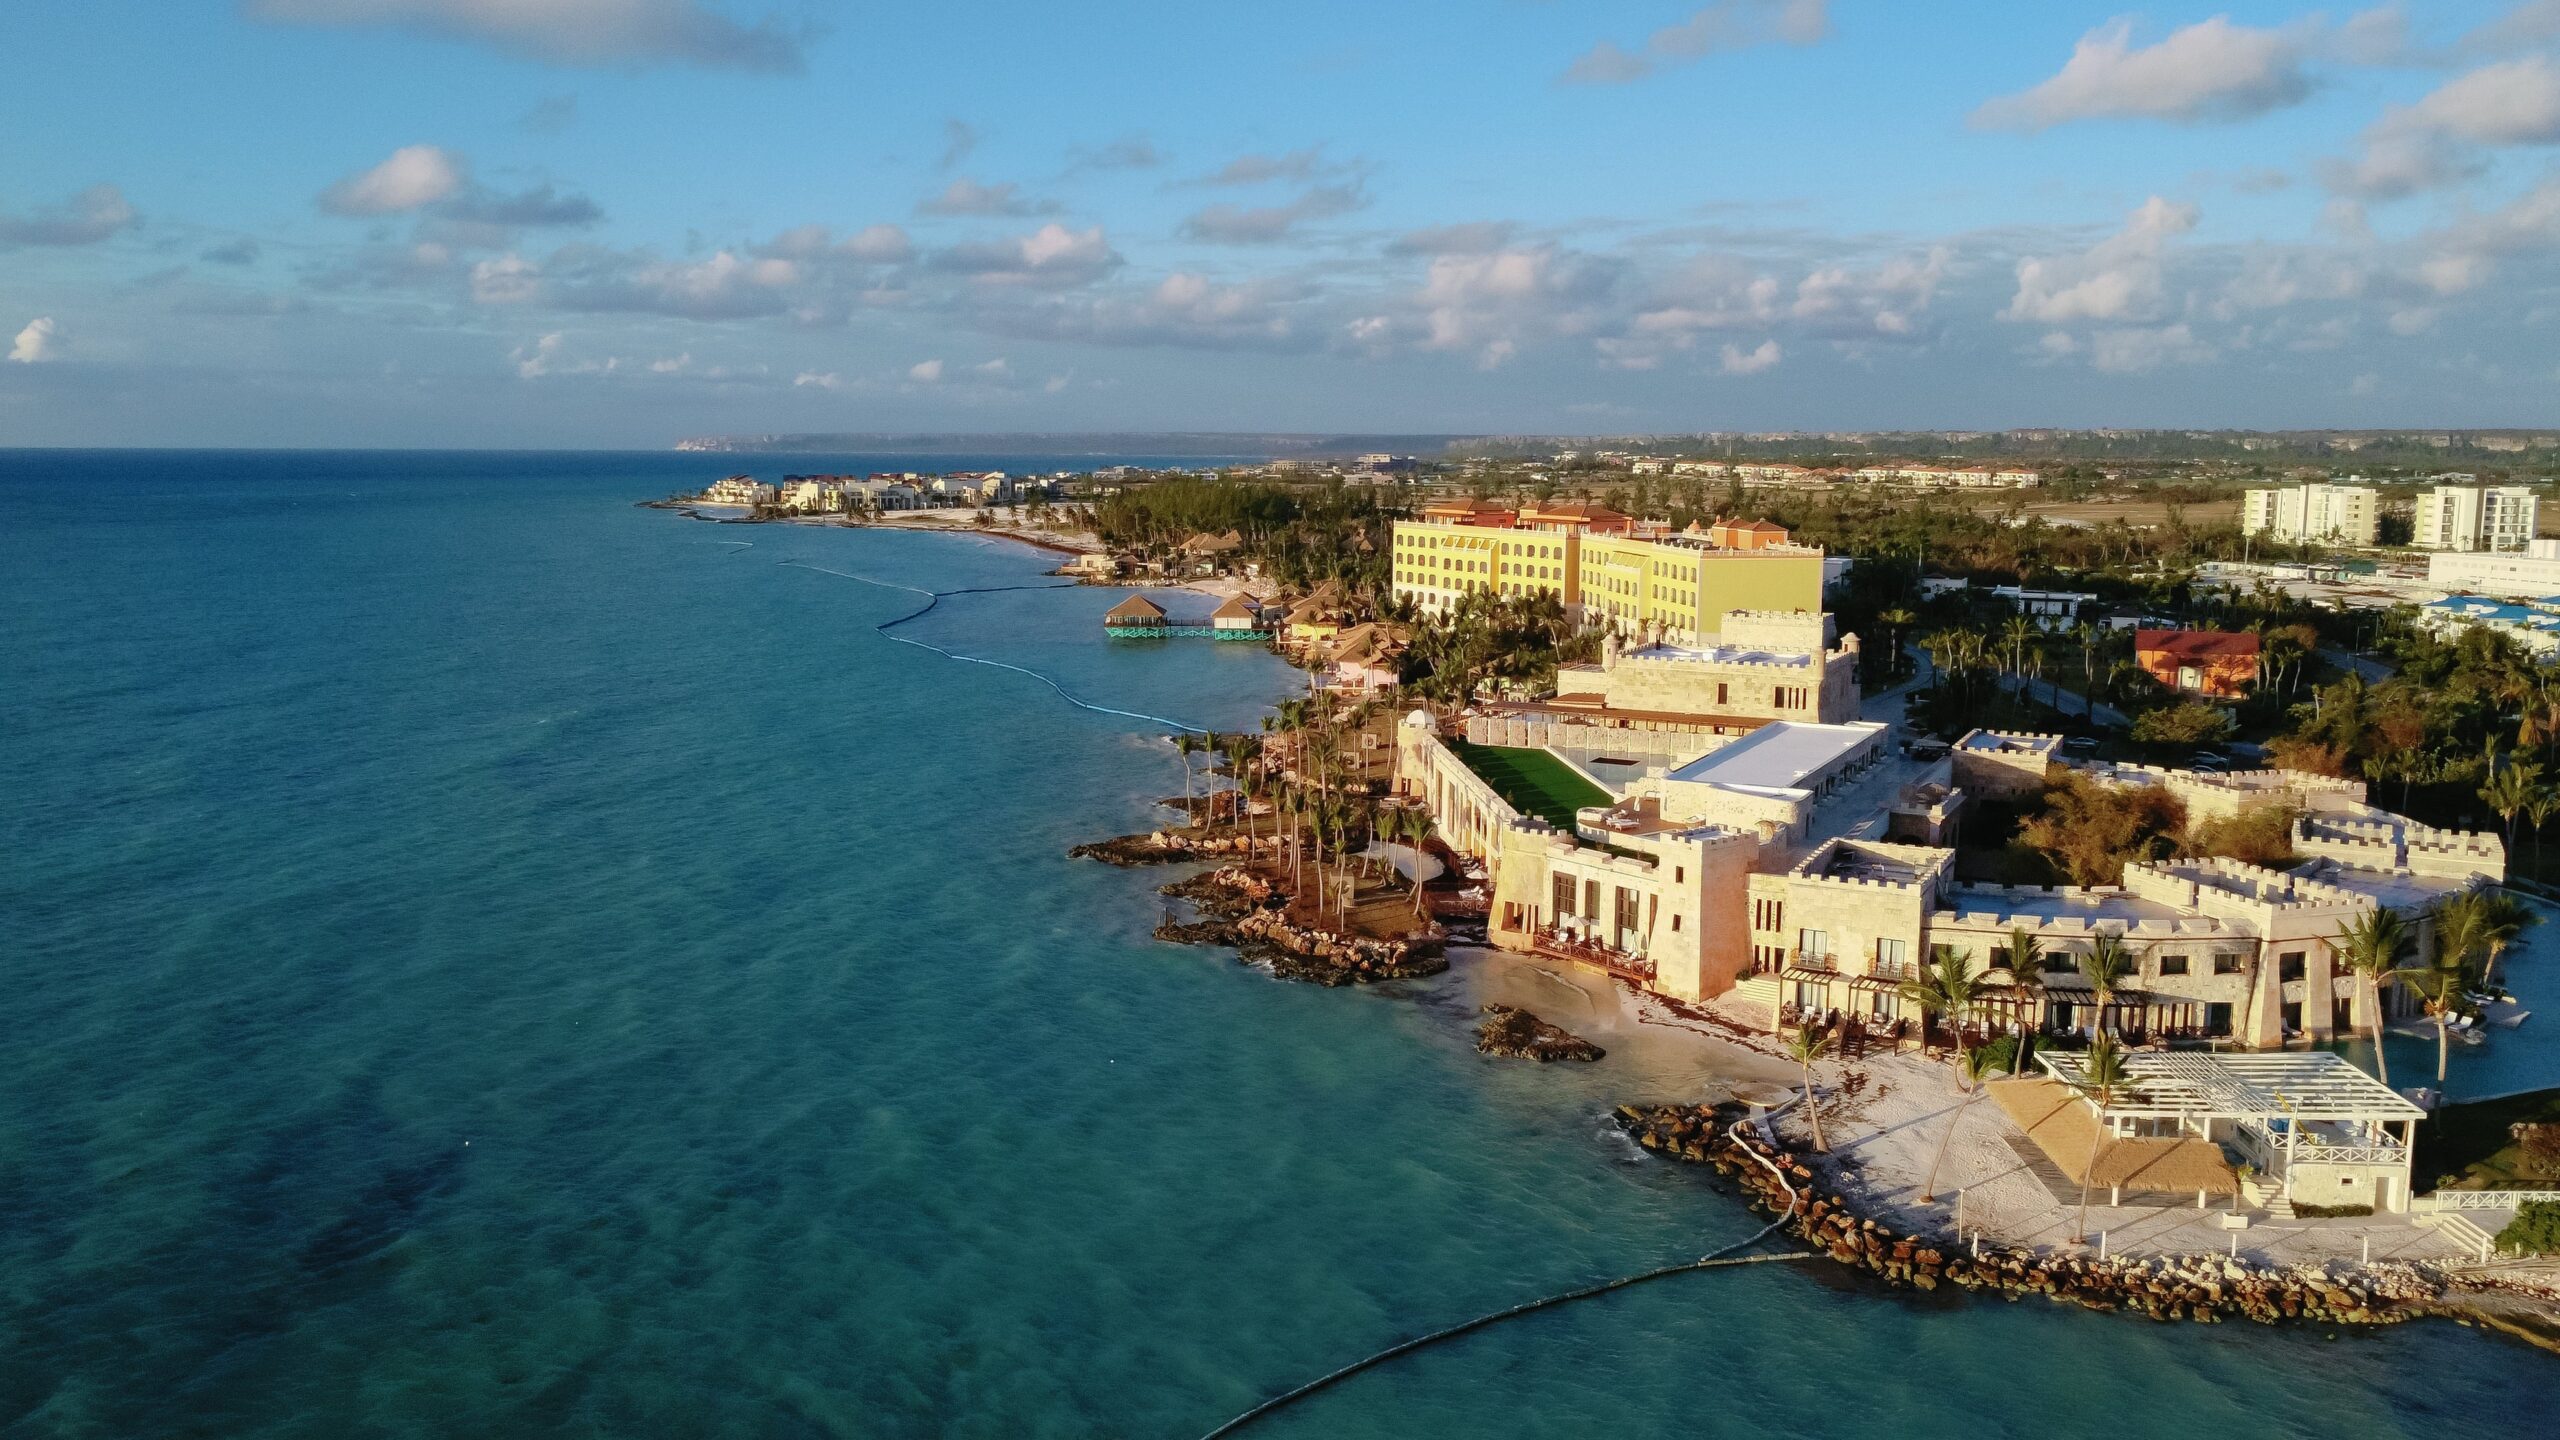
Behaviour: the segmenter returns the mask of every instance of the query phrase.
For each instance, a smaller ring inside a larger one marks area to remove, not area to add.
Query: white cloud
[[[1721,349],[1720,368],[1723,374],[1737,376],[1757,374],[1776,366],[1782,358],[1781,348],[1775,339],[1766,339],[1753,350],[1744,353],[1737,344],[1727,342]]]
[[[2062,71],[2028,91],[1985,102],[1971,117],[1978,128],[2036,131],[2077,120],[2101,118],[2147,118],[2184,122],[2244,118],[2300,102],[2311,89],[2301,67],[2312,35],[2306,28],[2257,29],[2217,17],[2179,29],[2151,47],[2135,46],[2131,20],[2118,19],[2083,36]]]
[[[958,245],[936,253],[930,262],[937,268],[970,276],[985,284],[1005,285],[1075,286],[1097,280],[1123,263],[1099,225],[1078,232],[1053,221],[1033,233],[1005,241]]]
[[[1419,299],[1422,348],[1475,353],[1482,368],[1494,368],[1516,355],[1523,340],[1590,334],[1602,320],[1600,306],[1616,283],[1616,266],[1594,257],[1549,245],[1469,256],[1441,256],[1430,263]]]
[[[1255,185],[1277,181],[1308,182],[1323,174],[1343,167],[1327,165],[1320,145],[1278,154],[1251,153],[1237,157],[1215,171],[1182,183],[1197,186],[1221,187]]]
[[[1259,244],[1280,241],[1302,222],[1336,216],[1360,208],[1366,201],[1357,186],[1326,186],[1313,189],[1284,205],[1269,207],[1242,207],[1226,204],[1213,205],[1193,215],[1184,223],[1183,232],[1190,239],[1219,244]]]
[[[896,224],[875,224],[837,241],[825,225],[803,225],[780,233],[756,250],[760,255],[820,264],[830,259],[842,259],[865,265],[902,263],[913,258],[914,248],[906,231]]]
[[[34,318],[16,336],[7,357],[8,361],[25,364],[44,363],[58,358],[62,342],[59,328],[52,316]]]
[[[2560,174],[2555,174],[2505,206],[2485,214],[2468,215],[2460,221],[2421,236],[2416,243],[2421,257],[2416,267],[2418,282],[2438,297],[2474,291],[2491,277],[2499,260],[2519,256],[2560,252]]]
[[[2106,373],[2142,373],[2173,364],[2200,364],[2216,358],[2218,350],[2197,338],[2184,322],[2153,328],[2133,327],[2100,329],[2091,336],[2089,349],[2092,367]]]
[[[531,348],[520,347],[511,354],[520,378],[533,379],[550,373],[564,344],[564,335],[560,332],[550,332],[541,336]]]
[[[470,284],[472,298],[476,303],[497,305],[529,303],[538,297],[540,290],[540,275],[536,266],[517,255],[509,255],[479,262],[473,266]]]
[[[772,20],[746,26],[695,0],[245,0],[244,11],[252,18],[280,24],[388,28],[487,45],[507,53],[558,65],[612,68],[678,63],[707,68],[789,73],[804,69],[801,38]]]
[[[1828,34],[1827,0],[1714,0],[1682,21],[1655,31],[1638,50],[1631,51],[1604,39],[1574,62],[1559,79],[1566,84],[1623,84],[1718,53],[1777,43],[1804,46],[1820,43]]]
[[[467,183],[467,163],[459,156],[434,145],[419,144],[402,147],[372,169],[340,179],[321,193],[320,207],[330,213],[348,216],[377,216],[413,211],[457,195]]]
[[[2454,79],[2400,113],[2398,122],[2414,129],[2436,131],[2484,145],[2548,144],[2560,140],[2560,71],[2547,56],[2535,55],[2489,65]]]
[[[919,203],[917,213],[935,216],[1024,216],[1055,211],[1059,208],[1055,202],[1022,196],[1016,183],[983,184],[964,177],[954,179],[942,192]]]
[[[22,217],[0,214],[0,246],[75,246],[97,243],[139,223],[140,216],[115,185],[101,184],[88,188],[51,210]]]
[[[2081,255],[2024,259],[2016,266],[2017,290],[2001,318],[2050,325],[2087,321],[2119,321],[2147,319],[2160,308],[2163,298],[2162,261],[2169,239],[2192,230],[2201,218],[2198,207],[2153,196],[2132,213],[2125,228]]]
[[[2327,180],[2336,189],[2379,199],[2395,198],[2464,181],[2484,170],[2480,148],[2560,144],[2560,66],[2539,54],[2486,65],[2453,79],[2411,105],[2391,108],[2366,131],[2360,152],[2352,161],[2328,167]]]
[[[938,383],[944,376],[945,362],[937,358],[923,361],[911,366],[907,372],[910,380],[924,384]]]

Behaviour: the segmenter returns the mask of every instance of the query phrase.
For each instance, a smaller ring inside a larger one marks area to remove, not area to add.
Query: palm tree
[[[1814,1084],[1810,1069],[1811,1064],[1822,1056],[1832,1042],[1830,1036],[1816,1032],[1809,1026],[1800,1026],[1785,1042],[1786,1054],[1798,1062],[1803,1075],[1804,1111],[1811,1127],[1815,1151],[1826,1154],[1828,1148],[1821,1129]]]
[[[2543,918],[2539,912],[2519,899],[2511,892],[2501,888],[2487,891],[2484,906],[2486,913],[2484,936],[2485,958],[2482,979],[2484,985],[2493,984],[2496,964],[2506,950],[2520,940],[2524,931],[2540,924]],[[2560,792],[2546,792],[2546,797],[2560,803]]]
[[[1228,763],[1230,773],[1241,791],[1247,762],[1256,753],[1255,743],[1243,733],[1239,732],[1228,737],[1221,752]]]
[[[2000,640],[2008,649],[2010,656],[2010,671],[2023,675],[2024,666],[2023,659],[2025,648],[2038,633],[2036,628],[2024,614],[2010,616],[2001,629]]]
[[[1960,1088],[1965,1091],[1965,1097],[1954,1109],[1934,1154],[1924,1185],[1920,1203],[1934,1203],[1936,1179],[1949,1145],[1966,1112],[1981,1095],[1994,1069],[1994,1063],[1988,1052],[1977,1051],[1961,1056],[1958,1062]]]
[[[1432,830],[1431,817],[1420,806],[1414,806],[1400,812],[1396,826],[1399,836],[1412,851],[1412,904],[1417,916],[1424,913],[1424,883],[1422,866],[1425,858],[1424,848]]]
[[[2023,927],[2013,927],[2009,935],[2009,945],[2005,965],[2017,1012],[2018,1044],[2013,1060],[2012,1074],[2024,1074],[2031,1038],[2037,1027],[2034,1020],[2035,1004],[2043,989],[2040,955],[2033,932]]]
[[[1925,1045],[1928,1017],[1934,1013],[1948,1016],[1953,1026],[1959,1089],[1965,1085],[1967,1047],[1963,1031],[1964,1022],[1979,1005],[1979,978],[1972,972],[1969,951],[1947,950],[1940,955],[1934,966],[1924,967],[1919,975],[1903,980],[1898,988],[1899,996],[1922,1010]]]
[[[2472,955],[2486,948],[2490,923],[2484,894],[2469,890],[2444,902],[2437,911],[2436,952],[2432,962],[2395,971],[2395,979],[2421,997],[2426,1014],[2435,1022],[2439,1041],[2439,1060],[2436,1079],[2440,1087],[2446,1076],[2451,1018],[2462,1008],[2469,980],[2468,963]]]
[[[1904,663],[1901,640],[1904,629],[1916,621],[1917,616],[1907,608],[1898,605],[1879,613],[1878,620],[1889,628],[1889,675],[1898,675]]]
[[[2514,823],[2517,815],[2531,806],[2537,797],[2540,766],[2528,761],[2511,761],[2507,766],[2496,771],[2476,792],[2506,823],[2506,843],[2511,851],[2514,844]]]
[[[2120,1046],[2108,1036],[2099,1033],[2082,1059],[2081,1077],[2072,1087],[2097,1102],[2097,1132],[2083,1171],[2074,1243],[2087,1243],[2086,1215],[2090,1186],[2109,1139],[2109,1111],[2119,1090],[2128,1086],[2132,1078]]]
[[[2072,636],[2082,649],[2084,670],[2084,715],[2093,715],[2096,689],[2095,658],[2103,633],[2094,622],[2083,620],[2073,627]]]
[[[1271,778],[1266,767],[1258,762],[1249,767],[1239,765],[1237,777],[1242,800],[1238,817],[1245,827],[1247,842],[1247,863],[1250,864],[1258,839],[1258,825],[1254,818],[1254,807],[1270,789]]]
[[[1185,775],[1185,811],[1187,820],[1196,823],[1199,817],[1192,811],[1193,773],[1191,757],[1201,749],[1203,743],[1200,738],[1187,731],[1175,736],[1175,743]]]
[[[2092,1023],[2093,1034],[2103,1034],[2107,1010],[2114,998],[2136,974],[2135,959],[2119,933],[2112,932],[2096,936],[2088,950],[2077,958],[2077,970],[2089,987],[2096,1013]]]
[[[2537,793],[2526,812],[2532,823],[2537,865],[2542,847],[2542,833],[2553,818],[2560,815],[2560,789],[2544,788]]]
[[[2383,1039],[2382,1012],[2383,991],[2389,986],[2410,941],[2403,920],[2389,908],[2377,905],[2343,928],[2332,941],[2338,960],[2357,977],[2365,1001],[2379,1079],[2387,1086],[2389,1079]]]

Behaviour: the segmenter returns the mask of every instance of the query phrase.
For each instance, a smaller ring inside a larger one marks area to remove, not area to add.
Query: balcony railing
[[[1650,957],[1626,951],[1597,940],[1576,937],[1553,930],[1540,930],[1531,935],[1532,945],[1537,952],[1578,963],[1600,966],[1611,973],[1643,983],[1650,983],[1656,975],[1656,964]]]
[[[1818,952],[1798,948],[1789,953],[1789,965],[1794,968],[1831,972],[1836,972],[1838,968],[1836,955],[1829,952]]]

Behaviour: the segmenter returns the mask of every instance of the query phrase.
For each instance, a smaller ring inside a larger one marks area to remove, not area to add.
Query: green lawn
[[[2445,1106],[2419,1128],[2414,1182],[2429,1187],[2440,1177],[2453,1174],[2462,1188],[2537,1188],[2553,1184],[2553,1178],[2523,1173],[2521,1147],[2512,1141],[2508,1127],[2517,1122],[2560,1122],[2560,1088],[2485,1101]]]
[[[1518,811],[1543,818],[1569,834],[1574,830],[1578,810],[1612,804],[1610,795],[1548,752],[1536,749],[1482,746],[1451,737],[1447,742],[1468,767]]]

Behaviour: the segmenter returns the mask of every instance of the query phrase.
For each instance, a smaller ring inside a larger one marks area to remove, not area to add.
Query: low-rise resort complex
[[[1470,587],[1560,595],[1577,620],[1609,631],[1599,662],[1561,667],[1552,697],[1411,710],[1395,729],[1394,793],[1428,811],[1446,845],[1484,880],[1491,945],[1603,971],[1656,996],[1784,1037],[1808,1028],[1864,1050],[2051,1036],[2045,1079],[2007,1083],[2003,1103],[2048,1151],[2090,1150],[2103,1128],[2111,1166],[2157,1150],[2150,1177],[2205,1174],[2197,1193],[2236,1194],[2235,1154],[2257,1184],[2295,1197],[2316,1176],[2318,1204],[2408,1209],[2415,1104],[2322,1046],[2416,1019],[2418,998],[2353,963],[2354,939],[2385,913],[2399,924],[2399,960],[2429,963],[2444,902],[2506,876],[2507,848],[2495,834],[2433,829],[2371,803],[2365,782],[2276,767],[2226,773],[2077,758],[2056,735],[1973,730],[1949,746],[1898,740],[1888,720],[1863,718],[1856,635],[1839,635],[1821,607],[1823,555],[1774,537],[1707,534],[1631,540],[1632,522],[1585,507],[1512,513],[1453,507],[1398,530],[1397,587],[1427,607]],[[2155,790],[2195,824],[2249,824],[2283,835],[2284,868],[2207,855],[2129,859],[2106,885],[2015,885],[1958,876],[1966,823],[2079,783],[2118,792]],[[2097,1114],[2072,1046],[2098,1035],[2131,1048],[2134,1102]],[[1974,982],[1959,1015],[1937,1014],[1924,987],[1953,960]],[[1592,580],[1599,553],[1648,557],[1630,588]]]

